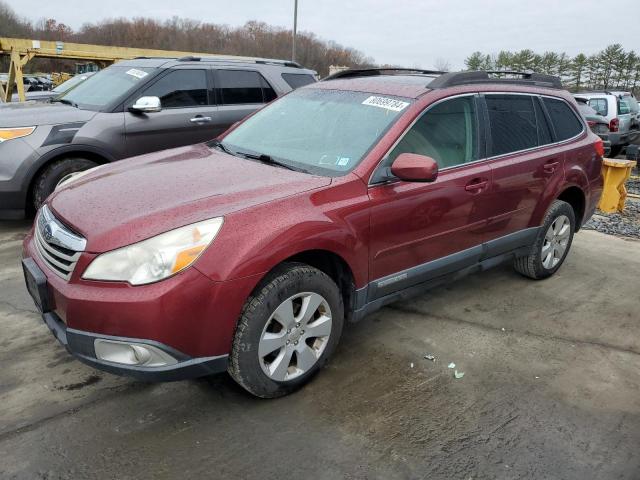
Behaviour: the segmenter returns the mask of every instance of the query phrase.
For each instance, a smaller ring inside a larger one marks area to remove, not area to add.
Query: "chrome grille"
[[[86,240],[72,231],[60,222],[45,205],[41,209],[36,220],[36,224],[34,229],[35,245],[38,252],[43,261],[50,267],[53,272],[65,280],[69,280],[78,260],[86,245]]]

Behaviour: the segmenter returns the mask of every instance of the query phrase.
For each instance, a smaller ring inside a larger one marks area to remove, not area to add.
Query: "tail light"
[[[587,122],[589,127],[592,129],[595,127],[596,123],[595,121],[588,120]]]
[[[597,155],[601,157],[604,157],[605,152],[604,145],[602,139],[599,138],[594,144],[594,148]]]
[[[614,118],[610,121],[609,126],[609,128],[611,132],[618,132],[619,126],[619,120],[618,118]]]

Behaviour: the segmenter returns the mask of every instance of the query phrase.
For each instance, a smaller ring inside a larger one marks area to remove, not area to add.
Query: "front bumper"
[[[55,337],[67,350],[71,354],[79,360],[93,367],[113,374],[132,377],[142,381],[155,382],[176,381],[210,375],[226,371],[228,362],[228,355],[200,358],[192,358],[165,345],[149,340],[102,336],[69,328],[64,323],[53,311],[42,314],[44,321]],[[159,367],[148,367],[122,364],[98,359],[96,355],[95,344],[96,339],[114,340],[121,342],[151,345],[164,351],[179,361],[175,364]]]
[[[31,168],[38,160],[39,156],[27,142],[20,138],[0,144],[0,220],[24,219],[25,214],[29,181],[29,175]]]
[[[44,321],[61,343],[78,359],[99,369],[148,381],[178,380],[206,375],[225,370],[237,321],[244,303],[259,279],[250,277],[222,282],[214,282],[193,267],[161,282],[138,287],[118,282],[100,282],[81,280],[81,273],[96,255],[84,253],[69,281],[54,274],[35,249],[30,233],[25,240],[23,255],[27,288],[43,313]],[[104,355],[96,355],[96,340],[135,344],[158,349],[177,360],[174,364],[158,366],[140,366],[106,361]],[[27,270],[36,272],[27,276]]]

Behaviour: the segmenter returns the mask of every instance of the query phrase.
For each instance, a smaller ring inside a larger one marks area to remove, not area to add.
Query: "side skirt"
[[[390,303],[411,298],[421,294],[428,290],[441,285],[452,282],[469,274],[489,269],[528,253],[538,234],[540,227],[532,227],[460,252],[381,278],[356,291],[355,300],[355,309],[351,318],[354,323]]]

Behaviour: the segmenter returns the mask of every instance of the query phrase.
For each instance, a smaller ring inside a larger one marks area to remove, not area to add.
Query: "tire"
[[[555,200],[550,207],[546,214],[542,225],[529,254],[515,259],[514,266],[515,270],[526,277],[538,280],[550,277],[561,267],[570,249],[575,231],[575,216],[573,208],[566,202],[559,200]],[[563,229],[564,225],[568,226],[568,233]]]
[[[614,158],[618,156],[622,152],[623,146],[619,145],[615,145],[617,146],[611,146],[610,154],[610,158]]]
[[[88,159],[75,157],[77,158],[67,158],[55,161],[48,165],[40,174],[36,179],[33,189],[32,198],[32,204],[36,211],[44,202],[49,195],[53,192],[60,181],[69,174],[86,170],[98,166],[98,164]]]
[[[344,309],[342,297],[337,286],[329,276],[317,269],[301,263],[287,263],[269,276],[246,301],[235,332],[228,370],[233,379],[251,394],[263,398],[275,398],[289,394],[308,382],[315,373],[326,364],[339,342],[344,322]],[[313,313],[310,321],[304,319]]]

